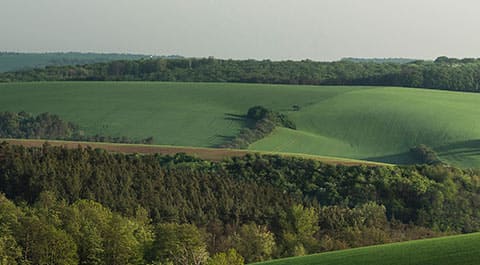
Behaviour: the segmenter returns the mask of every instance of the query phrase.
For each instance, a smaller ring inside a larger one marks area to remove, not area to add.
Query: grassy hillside
[[[368,247],[327,253],[301,257],[284,259],[261,263],[256,263],[259,265],[315,265],[319,264],[326,265],[425,265],[474,265],[479,264],[480,258],[480,233],[465,235],[400,243]]]
[[[0,72],[14,71],[49,66],[73,65],[80,64],[85,64],[111,61],[116,60],[134,60],[149,57],[145,55],[121,54],[110,54],[88,53],[75,53],[70,53],[0,53]]]
[[[254,144],[251,148],[256,149],[264,149],[274,147],[286,152],[297,152],[301,151],[310,153],[320,149],[326,155],[336,156],[359,157],[386,162],[409,163],[410,159],[406,153],[409,147],[420,144],[425,144],[439,151],[441,156],[451,162],[462,164],[468,166],[480,166],[478,158],[480,151],[480,144],[475,140],[480,139],[480,123],[475,117],[480,114],[480,110],[474,106],[480,102],[480,95],[475,94],[398,88],[372,88],[370,89],[357,89],[313,104],[302,109],[302,111],[290,114],[291,118],[296,122],[301,131],[278,130],[274,135]],[[289,142],[284,139],[295,139]]]
[[[42,82],[38,83],[10,83],[0,84],[0,111],[26,111],[34,113],[47,112],[58,114],[64,119],[79,124],[86,133],[138,138],[154,136],[156,144],[205,147],[215,146],[235,135],[245,122],[239,115],[243,115],[250,106],[261,105],[287,114],[297,125],[297,131],[281,128],[277,129],[271,136],[253,144],[250,148],[256,150],[289,152],[396,163],[408,163],[412,161],[408,153],[410,147],[420,144],[426,144],[439,152],[441,158],[460,166],[480,167],[480,94],[401,88],[377,87],[356,87],[302,86],[208,83],[108,82]],[[301,107],[299,111],[292,111],[293,104]]]

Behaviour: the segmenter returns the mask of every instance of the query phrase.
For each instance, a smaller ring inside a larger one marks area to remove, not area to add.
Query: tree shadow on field
[[[475,156],[480,155],[480,140],[478,139],[476,140],[472,140],[462,141],[456,142],[441,146],[434,149],[442,156],[447,156],[451,155],[458,156]]]
[[[224,113],[225,117],[224,119],[228,120],[241,122],[245,122],[247,119],[245,115],[241,115],[229,113]]]
[[[433,148],[440,158],[445,157],[455,157],[462,158],[473,157],[477,156],[480,157],[480,139],[472,140],[460,141],[443,145],[438,147]],[[364,158],[364,160],[396,164],[405,164],[403,165],[420,163],[422,161],[418,161],[410,152],[401,153],[390,155]]]
[[[404,152],[402,153],[394,154],[382,156],[372,157],[362,158],[362,160],[366,160],[370,161],[386,163],[393,164],[400,164],[402,165],[415,164],[420,162],[409,152]]]
[[[250,127],[254,125],[255,123],[256,122],[252,120],[247,118],[246,115],[242,115],[230,113],[224,113],[225,117],[225,118],[223,119],[232,121],[234,122],[238,122],[241,126],[242,128],[246,127]]]
[[[238,131],[233,135],[225,135],[217,134],[213,136],[215,144],[213,144],[209,147],[216,148],[221,147],[222,145],[230,143],[234,141],[237,135],[241,129],[250,126],[250,122],[248,118],[247,119],[245,115],[241,115],[232,113],[224,113],[224,119],[229,121],[233,124],[237,124],[234,126],[240,125],[240,130]]]
[[[221,139],[222,142],[231,142],[234,138],[235,140],[235,136],[229,136],[216,134],[215,137]]]
[[[227,117],[239,119],[246,119],[246,115],[243,115],[231,113],[225,113],[223,114]]]

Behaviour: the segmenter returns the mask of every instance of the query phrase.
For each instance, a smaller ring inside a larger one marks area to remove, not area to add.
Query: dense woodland
[[[21,112],[0,112],[0,138],[34,139],[68,140],[77,141],[102,142],[121,143],[144,144],[153,144],[153,137],[149,137],[139,140],[135,140],[125,136],[117,137],[98,135],[88,135],[75,124],[62,120],[58,115],[47,113],[42,113],[36,116],[23,111]]]
[[[28,148],[1,143],[0,148],[0,192],[5,195],[0,197],[0,264],[237,264],[280,257],[448,234],[480,231],[480,172],[453,168],[442,165],[423,165],[403,167],[381,166],[376,167],[329,165],[311,160],[273,156],[249,155],[218,162],[205,161],[181,154],[173,156],[122,154],[109,153],[100,149],[68,149],[46,145],[41,148]]]
[[[344,60],[336,62],[290,61],[223,60],[211,58],[147,59],[132,61],[116,61],[105,63],[71,66],[50,66],[40,69],[0,74],[0,82],[21,81],[106,80],[171,81],[206,82],[232,82],[290,84],[321,85],[357,85],[400,86],[478,92],[480,88],[480,59],[459,59],[440,57],[433,61],[415,61],[404,63],[351,60]]]

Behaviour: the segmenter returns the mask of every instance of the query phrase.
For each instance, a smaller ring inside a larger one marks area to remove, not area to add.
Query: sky
[[[0,51],[35,52],[52,52],[65,51],[135,53],[161,55],[180,55],[190,57],[208,57],[240,59],[262,59],[283,60],[290,59],[335,60],[345,57],[380,58],[405,58],[432,59],[439,56],[462,57],[480,57],[480,14],[480,1],[476,0],[273,0],[0,0]]]

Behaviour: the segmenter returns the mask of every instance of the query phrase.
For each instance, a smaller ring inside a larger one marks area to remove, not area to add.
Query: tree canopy
[[[439,57],[434,61],[410,60],[405,63],[399,63],[387,61],[363,60],[343,60],[335,62],[317,62],[309,60],[298,61],[242,60],[226,60],[210,58],[182,58],[170,59],[160,58],[129,61],[125,60],[103,63],[69,66],[50,66],[39,69],[6,73],[0,74],[0,82],[23,81],[100,81],[104,80],[117,81],[171,81],[194,82],[231,82],[287,84],[322,85],[360,85],[413,87],[478,92],[480,88],[480,59],[459,59],[444,57]]]

